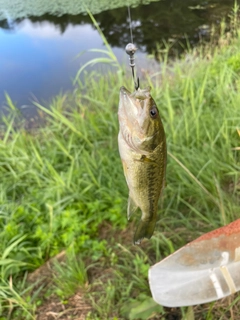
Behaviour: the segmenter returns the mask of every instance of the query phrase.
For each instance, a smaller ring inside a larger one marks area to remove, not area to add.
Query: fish
[[[144,238],[150,239],[154,232],[157,219],[158,202],[165,186],[166,180],[167,148],[165,132],[156,103],[150,94],[151,88],[142,89],[138,88],[132,93],[122,86],[120,89],[118,113],[119,126],[118,143],[119,152],[122,163],[124,174],[129,191],[127,214],[129,220],[131,216],[139,207],[142,213],[141,219],[136,229],[133,240],[134,244],[140,244]]]

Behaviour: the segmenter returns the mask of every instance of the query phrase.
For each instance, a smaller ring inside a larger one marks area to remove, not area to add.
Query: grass
[[[240,315],[238,310],[239,296],[235,295],[232,301],[213,303],[188,309],[184,308],[173,310],[156,305],[152,300],[148,285],[147,274],[149,266],[162,259],[190,241],[204,233],[239,218],[240,168],[240,123],[240,54],[240,38],[236,32],[235,36],[227,46],[218,46],[197,56],[191,55],[190,62],[180,59],[169,65],[165,63],[160,71],[154,74],[148,73],[140,86],[150,85],[162,117],[167,137],[168,153],[167,181],[155,234],[150,241],[145,241],[141,247],[132,246],[134,223],[128,223],[126,215],[127,191],[117,147],[118,122],[117,117],[119,88],[124,85],[130,88],[134,85],[118,65],[116,73],[85,73],[84,81],[75,78],[76,87],[72,94],[57,96],[48,107],[37,104],[41,116],[46,124],[33,132],[15,125],[19,115],[12,104],[11,99],[7,97],[11,112],[2,119],[5,127],[0,142],[0,231],[0,319],[37,319],[39,305],[43,305],[54,295],[65,305],[76,291],[81,290],[92,307],[86,319],[170,319],[171,315],[178,319],[238,319]],[[48,259],[67,249],[67,261],[55,264],[53,282],[45,291],[44,284],[36,286],[29,283],[27,274],[42,266]]]

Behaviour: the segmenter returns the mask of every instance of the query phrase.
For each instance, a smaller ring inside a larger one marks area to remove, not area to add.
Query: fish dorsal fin
[[[134,201],[129,194],[128,203],[127,214],[128,220],[129,220],[132,214],[136,211],[138,207]]]

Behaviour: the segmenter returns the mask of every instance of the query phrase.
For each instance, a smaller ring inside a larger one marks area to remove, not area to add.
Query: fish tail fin
[[[156,219],[151,220],[153,221],[146,221],[140,220],[140,222],[137,227],[137,229],[134,235],[134,244],[140,244],[143,239],[146,238],[150,239],[153,234],[155,228],[156,220]]]

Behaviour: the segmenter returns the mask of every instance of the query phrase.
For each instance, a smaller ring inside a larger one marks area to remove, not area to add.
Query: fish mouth
[[[150,92],[151,88],[149,87],[148,87],[144,89],[138,89],[136,90],[132,93],[123,86],[120,88],[119,103],[119,109],[118,113],[120,118],[124,118],[128,120],[129,123],[135,123],[140,116],[141,119],[141,116],[148,105],[147,103],[148,101],[151,97]]]
[[[152,87],[148,87],[144,89],[138,89],[136,90],[132,93],[123,86],[120,89],[120,100],[128,97],[132,102],[136,102],[136,100],[143,100],[148,99],[152,96],[150,94],[151,88]]]
[[[120,89],[120,101],[125,99],[126,97],[130,97],[131,94],[123,85]]]
[[[131,117],[132,116],[136,117],[138,112],[138,108],[139,108],[138,104],[136,101],[135,97],[133,97],[133,94],[129,91],[124,87],[124,86],[120,88],[119,105],[119,109],[121,110],[127,115]]]

